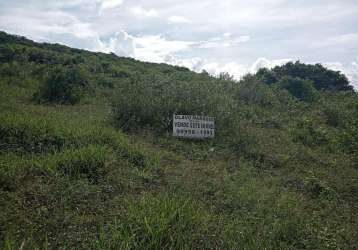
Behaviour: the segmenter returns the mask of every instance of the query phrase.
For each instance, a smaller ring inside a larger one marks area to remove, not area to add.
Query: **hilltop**
[[[239,82],[226,73],[214,77],[205,72],[195,73],[183,67],[141,62],[134,59],[70,48],[59,44],[36,43],[25,38],[0,32],[0,247],[7,249],[59,249],[353,249],[358,248],[358,199],[358,97],[343,74],[327,69],[320,64],[310,65],[299,62],[292,62],[244,76]],[[173,113],[215,116],[216,138],[207,140],[188,140],[172,138],[171,131]]]

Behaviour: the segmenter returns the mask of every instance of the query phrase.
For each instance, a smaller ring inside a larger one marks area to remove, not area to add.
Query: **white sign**
[[[190,138],[202,139],[203,138],[213,138],[215,135],[215,130],[214,117],[201,116],[195,115],[173,115],[173,136],[177,137]]]

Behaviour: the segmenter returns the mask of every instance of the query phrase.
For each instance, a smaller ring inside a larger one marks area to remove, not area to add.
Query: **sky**
[[[0,30],[13,34],[21,35],[39,42],[59,43],[73,47],[108,53],[112,52],[120,56],[132,57],[138,60],[184,66],[198,72],[204,70],[216,76],[221,72],[227,72],[238,79],[247,73],[253,73],[262,67],[271,67],[298,60],[307,63],[321,63],[331,69],[338,70],[346,74],[352,84],[358,90],[358,0],[219,0],[61,0],[0,0]]]

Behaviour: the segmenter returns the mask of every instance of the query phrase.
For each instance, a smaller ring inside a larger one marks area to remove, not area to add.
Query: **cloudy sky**
[[[300,60],[307,63],[321,63],[330,68],[344,72],[358,90],[358,0],[219,0],[61,0],[0,0],[0,30],[15,34],[22,35],[37,41],[55,42],[92,51],[113,52],[121,56],[133,57],[140,60],[185,66],[199,72],[204,69],[213,74],[228,72],[238,78],[248,72],[253,72],[261,67],[269,67],[281,64],[291,60]]]

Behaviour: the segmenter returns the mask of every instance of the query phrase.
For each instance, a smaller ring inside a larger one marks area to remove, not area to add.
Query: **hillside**
[[[0,249],[98,249],[358,249],[358,97],[343,74],[329,70],[320,65],[307,65],[299,62],[291,63],[271,69],[263,69],[238,81],[224,73],[215,78],[205,72],[196,73],[182,67],[142,62],[112,54],[95,53],[55,44],[42,44],[0,32]],[[216,137],[208,141],[176,139],[171,136],[172,114],[190,114],[215,116]]]

